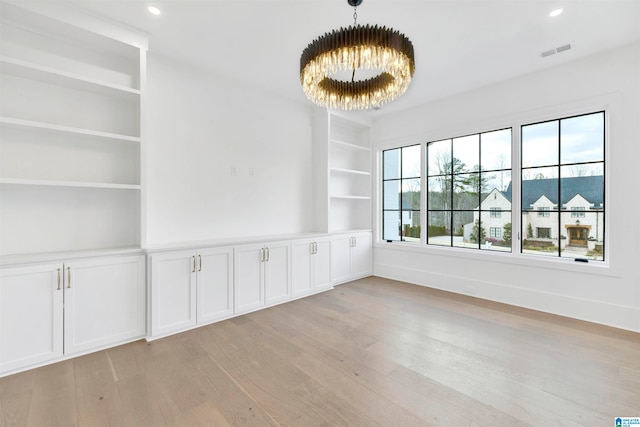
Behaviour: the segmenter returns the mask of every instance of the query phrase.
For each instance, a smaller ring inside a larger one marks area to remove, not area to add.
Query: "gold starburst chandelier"
[[[310,43],[300,57],[300,80],[306,96],[315,104],[332,109],[347,110],[357,110],[377,108],[397,98],[406,92],[415,70],[415,64],[413,46],[410,40],[402,34],[390,28],[357,24],[357,8],[363,0],[348,0],[349,5],[354,7],[354,25],[327,33]],[[365,74],[378,73],[372,77],[363,79],[356,79],[356,72]],[[338,79],[337,74],[346,72],[351,74],[351,80]]]

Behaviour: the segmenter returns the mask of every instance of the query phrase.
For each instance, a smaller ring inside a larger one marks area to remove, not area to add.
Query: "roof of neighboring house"
[[[561,193],[561,204],[566,204],[578,194],[590,203],[597,207],[604,203],[604,176],[583,176],[581,177],[569,177],[560,179]],[[558,205],[558,180],[554,178],[552,179],[542,179],[526,180],[522,182],[522,210],[530,210],[532,205],[542,196],[546,196],[554,205]],[[508,200],[511,201],[512,184],[510,183],[506,191],[503,193]]]

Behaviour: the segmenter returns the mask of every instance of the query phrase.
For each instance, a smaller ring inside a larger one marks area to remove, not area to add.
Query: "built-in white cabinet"
[[[292,297],[299,297],[311,294],[320,291],[332,288],[331,275],[331,240],[328,238],[319,238],[317,239],[308,239],[296,240],[292,242]]]
[[[98,258],[4,268],[0,269],[0,375],[71,355],[122,343],[145,336],[145,257],[141,255]]]
[[[317,231],[333,234],[331,246],[331,269],[330,273],[332,285],[342,283],[372,274],[372,188],[372,159],[370,135],[370,124],[359,115],[328,111],[317,111],[314,122],[314,163],[317,167],[314,173],[314,187],[316,210],[315,227]]]
[[[155,338],[219,320],[234,314],[233,299],[233,247],[216,247],[191,250],[159,253],[150,255],[150,329],[149,338]]]
[[[197,287],[196,291],[197,297],[196,306],[197,324],[206,324],[230,316],[234,313],[233,300],[233,249],[229,247],[202,249],[198,251],[197,269]]]
[[[0,374],[59,358],[63,355],[63,300],[63,264],[47,264],[36,266],[0,269]]]
[[[362,232],[360,233],[337,235],[332,238],[331,247],[331,274],[333,284],[338,284],[368,276],[372,274],[372,232]]]
[[[182,330],[195,326],[196,322],[196,284],[197,260],[196,251],[188,251],[170,252],[158,254],[153,254],[150,258],[150,286],[149,290],[150,296],[150,336],[155,337]]]
[[[64,288],[65,354],[67,355],[107,346],[135,338],[143,337],[146,331],[145,266],[145,257],[141,255],[126,257],[110,257],[95,259],[70,261],[64,264],[63,272],[66,286]]]
[[[0,140],[0,219],[0,255],[20,255],[50,252],[135,248],[143,247],[141,219],[143,182],[141,167],[142,140],[141,111],[145,83],[146,53],[146,38],[57,3],[2,1],[0,5]]]
[[[316,203],[318,207],[316,225],[317,231],[332,232],[343,232],[356,229],[370,229],[372,222],[371,199],[372,190],[371,171],[372,164],[370,134],[370,124],[353,117],[330,111],[322,111],[317,114],[314,126],[314,160],[317,167],[314,179],[315,183]]]
[[[235,314],[243,313],[288,300],[291,296],[291,245],[289,241],[275,241],[270,243],[258,244],[251,244],[236,246],[234,250],[235,304]]]

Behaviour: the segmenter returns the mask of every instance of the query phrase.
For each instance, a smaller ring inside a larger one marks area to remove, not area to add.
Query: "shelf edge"
[[[371,176],[371,172],[367,171],[353,169],[341,168],[337,168],[333,167],[329,170],[333,172],[361,175],[367,176]]]
[[[353,143],[336,139],[332,138],[330,140],[331,144],[335,144],[349,149],[361,151],[367,151],[367,152],[371,151],[371,148]]]
[[[0,116],[0,124],[12,125],[21,127],[45,130],[91,136],[119,140],[135,142],[141,142],[141,138],[133,136],[86,129],[63,125],[49,124],[49,123],[34,121],[3,116]]]
[[[137,89],[87,77],[62,70],[25,61],[18,58],[11,57],[4,55],[0,55],[0,63],[4,63],[47,74],[57,77],[62,77],[82,83],[93,85],[99,87],[134,95],[140,95],[141,91]]]
[[[66,187],[79,188],[94,188],[111,189],[134,190],[140,190],[141,186],[138,184],[121,184],[107,183],[93,182],[71,181],[41,180],[6,178],[0,178],[0,184],[20,185],[41,186]]]

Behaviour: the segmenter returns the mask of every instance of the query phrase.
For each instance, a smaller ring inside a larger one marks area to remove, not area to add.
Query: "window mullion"
[[[558,257],[561,257],[562,253],[562,244],[561,240],[562,226],[562,196],[562,171],[561,167],[562,161],[561,157],[562,153],[562,142],[561,138],[562,132],[562,120],[558,120],[558,166],[557,164],[558,172],[557,174],[558,178],[558,185],[557,216],[557,225]]]
[[[521,255],[523,237],[522,208],[522,203],[521,199],[522,191],[522,174],[521,151],[521,143],[522,127],[516,124],[512,124],[512,151],[511,172],[512,176],[511,195],[512,234],[512,247],[511,249],[513,254]],[[514,236],[514,230],[516,234]]]
[[[426,245],[427,225],[427,217],[428,207],[427,202],[428,198],[427,177],[428,172],[427,169],[427,143],[421,143],[421,150],[420,173],[421,177],[420,181],[421,185],[420,197],[421,195],[420,210],[420,227],[421,225],[420,242],[421,245]]]

